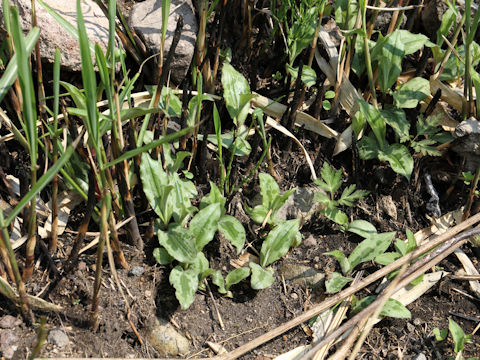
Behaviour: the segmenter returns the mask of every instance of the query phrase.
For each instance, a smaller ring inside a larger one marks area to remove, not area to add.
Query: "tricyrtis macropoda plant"
[[[246,206],[245,208],[248,215],[256,222],[260,224],[269,223],[267,224],[274,225],[283,221],[278,219],[276,215],[278,211],[282,206],[294,192],[295,188],[289,190],[282,194],[280,193],[280,189],[274,178],[268,174],[264,173],[259,173],[260,187],[260,194],[262,198],[262,203],[252,208]]]
[[[245,207],[248,214],[255,222],[272,227],[262,243],[260,255],[260,265],[253,263],[249,264],[252,272],[251,285],[253,289],[263,289],[270,286],[274,282],[273,269],[266,268],[271,264],[285,255],[291,247],[298,246],[301,240],[301,234],[299,233],[300,223],[300,219],[284,220],[277,218],[276,214],[281,207],[293,193],[296,189],[292,189],[281,195],[278,185],[272,176],[264,173],[259,173],[260,185],[260,192],[262,199],[262,203],[253,208]]]
[[[342,184],[341,174],[341,170],[337,170],[325,162],[323,165],[321,172],[321,179],[316,179],[314,183],[327,193],[319,192],[315,193],[315,200],[326,206],[321,211],[325,216],[339,225],[341,230],[344,231],[348,229],[349,223],[347,215],[339,209],[339,206],[345,206],[349,207],[353,206],[355,201],[362,198],[368,194],[368,191],[364,190],[355,190],[357,185],[353,184],[344,189],[339,198],[336,198],[336,194]]]
[[[391,90],[401,73],[403,56],[413,54],[424,46],[435,47],[436,45],[430,42],[427,37],[421,34],[413,34],[405,30],[397,30],[384,37],[380,33],[377,42],[369,41],[368,46],[371,53],[372,65],[378,69],[378,83],[382,93],[393,97],[393,105],[386,105],[381,109],[360,100],[360,108],[353,120],[353,129],[357,137],[361,137],[367,123],[372,131],[358,141],[359,153],[360,157],[367,160],[376,158],[384,162],[388,162],[394,171],[410,180],[414,163],[408,147],[409,145],[415,152],[435,156],[440,154],[433,146],[438,143],[447,141],[444,134],[440,134],[441,129],[437,127],[434,119],[419,120],[416,125],[416,135],[410,135],[410,124],[403,109],[409,109],[417,107],[418,103],[430,95],[430,85],[428,80],[417,77],[397,87],[395,91]],[[365,50],[362,42],[357,39],[354,59],[352,63],[352,70],[359,76],[365,71]],[[395,132],[395,143],[390,143],[387,139],[387,125]],[[367,35],[357,31],[357,36],[361,38]]]
[[[221,293],[227,293],[230,286],[242,280],[240,272],[236,272],[228,275],[225,283],[220,271],[211,269],[208,261],[202,251],[207,244],[212,241],[217,230],[236,247],[238,253],[242,250],[245,242],[245,231],[242,224],[235,218],[225,214],[225,199],[215,185],[211,183],[211,192],[203,198],[200,204],[200,210],[194,215],[195,210],[188,214],[193,216],[186,227],[186,218],[178,217],[181,221],[168,224],[165,229],[161,223],[157,228],[157,235],[161,247],[154,250],[154,256],[159,263],[164,265],[174,262],[179,263],[173,269],[170,274],[169,280],[176,290],[176,296],[183,310],[188,308],[194,300],[194,295],[198,288],[202,286],[202,280],[211,275],[213,283],[217,285]],[[182,200],[184,204],[191,201],[188,197]]]

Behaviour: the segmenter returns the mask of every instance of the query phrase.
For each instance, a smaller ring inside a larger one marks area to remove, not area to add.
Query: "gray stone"
[[[66,70],[75,71],[81,70],[81,61],[78,41],[67,32],[37,1],[36,3],[37,26],[41,29],[39,40],[40,48],[40,52],[42,59],[53,63],[55,50],[57,47],[61,53],[61,64]],[[108,20],[98,5],[93,0],[82,0],[82,9],[88,37],[92,44],[98,43],[105,51],[108,44]],[[52,0],[44,0],[46,4],[52,8],[67,21],[77,28],[76,15],[76,1]],[[18,7],[20,17],[21,25],[26,34],[31,28],[31,0],[12,0],[13,5]],[[3,14],[0,6],[0,21],[3,26]],[[121,43],[117,37],[117,45]]]
[[[180,355],[186,355],[189,351],[189,341],[175,330],[171,324],[164,319],[154,318],[147,328],[147,338],[151,345],[158,352],[160,357],[172,357]]]
[[[323,288],[325,280],[325,274],[321,271],[307,266],[294,264],[285,264],[280,267],[279,271],[286,281],[287,281],[316,289]]]
[[[451,149],[455,152],[462,156],[465,156],[465,163],[464,170],[474,173],[480,164],[480,127],[478,121],[474,118],[470,118],[460,123],[455,129],[454,134],[455,139],[452,143]]]
[[[316,192],[324,192],[318,187],[297,187],[295,191],[278,211],[276,217],[280,219],[297,218],[302,218],[305,222],[309,221],[316,212],[322,208],[322,205],[314,199]]]
[[[136,276],[142,276],[145,271],[144,267],[138,266],[134,266],[130,269],[129,274]]]
[[[427,360],[427,358],[424,353],[420,353],[416,355],[411,359],[414,360]]]
[[[174,33],[179,16],[182,16],[184,24],[179,42],[176,48],[175,54],[171,66],[171,79],[178,84],[183,80],[192,60],[193,55],[195,51],[196,36],[198,29],[197,23],[192,3],[190,0],[173,0],[171,3],[166,36],[165,41],[165,47],[164,60],[166,57],[171,45]],[[129,23],[138,35],[142,37],[147,48],[154,54],[160,52],[161,47],[162,21],[161,0],[148,0],[135,4],[130,12]]]
[[[393,200],[391,195],[386,195],[388,196],[380,196],[377,202],[378,209],[382,211],[396,221],[398,217],[397,210],[396,206]]]
[[[55,329],[49,332],[47,340],[50,343],[57,346],[57,347],[62,348],[70,344],[70,342],[68,337],[63,330]]]
[[[9,315],[4,315],[0,320],[0,328],[7,329],[11,329],[21,324],[22,322],[21,320],[13,316]]]
[[[421,17],[424,29],[429,36],[434,40],[436,39],[436,32],[440,27],[443,14],[447,11],[448,7],[447,3],[443,0],[428,0],[424,2],[424,6],[421,12]],[[455,5],[462,15],[465,9],[465,4],[464,0],[457,0]],[[461,17],[457,17],[457,25],[459,22]],[[453,30],[450,30],[449,36],[453,34]]]
[[[4,358],[9,359],[13,358],[15,352],[18,348],[18,344],[19,338],[10,330],[2,330],[0,333],[0,351],[2,354]]]

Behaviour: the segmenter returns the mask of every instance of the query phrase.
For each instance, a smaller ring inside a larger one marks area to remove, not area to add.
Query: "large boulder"
[[[172,0],[171,3],[166,36],[165,41],[165,60],[171,45],[178,18],[182,15],[184,24],[179,42],[176,48],[175,54],[170,68],[171,72],[171,79],[178,84],[183,80],[192,60],[195,50],[196,36],[198,27],[193,6],[191,0]],[[161,0],[148,0],[135,4],[132,8],[129,18],[129,24],[144,41],[146,46],[152,54],[159,53],[161,48],[162,26],[162,20]]]
[[[40,52],[42,59],[53,63],[55,50],[57,47],[61,53],[61,63],[64,69],[72,71],[77,71],[81,70],[81,59],[78,41],[65,30],[37,1],[36,3],[37,25],[41,31],[39,40],[40,46]],[[82,0],[81,4],[88,37],[91,43],[97,43],[106,51],[108,44],[108,20],[101,9],[94,1],[88,0]],[[44,0],[44,2],[52,8],[67,21],[77,28],[76,15],[76,1],[71,0],[67,1],[63,0]],[[26,34],[31,28],[31,0],[11,0],[11,3],[18,8],[20,17],[21,25]],[[0,5],[0,21],[3,25],[3,13]],[[117,46],[121,43],[117,36]]]

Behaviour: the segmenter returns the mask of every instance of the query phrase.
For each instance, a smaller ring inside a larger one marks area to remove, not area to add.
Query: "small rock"
[[[130,269],[129,274],[136,276],[142,276],[145,271],[144,267],[138,266],[134,266]]]
[[[17,318],[10,315],[6,315],[0,319],[0,328],[7,329],[11,329],[18,325],[19,325],[23,322],[21,320]]]
[[[316,238],[313,235],[309,235],[303,242],[304,245],[308,247],[313,247],[318,245]]]
[[[302,218],[305,222],[309,221],[316,212],[321,209],[322,205],[314,199],[316,193],[324,191],[317,187],[297,187],[295,191],[278,211],[276,217],[280,219],[295,218]]]
[[[62,348],[66,346],[70,343],[68,336],[66,335],[64,331],[58,329],[54,329],[49,332],[47,340],[50,343],[57,346],[57,347]]]
[[[280,267],[280,274],[284,276],[285,280],[305,286],[309,286],[315,289],[322,288],[325,280],[325,274],[321,271],[307,266],[294,264],[285,264]]]
[[[413,360],[427,360],[427,358],[424,353],[420,353],[418,354],[411,359]]]
[[[294,300],[298,299],[298,295],[296,293],[292,293],[291,292],[290,297]]]
[[[397,209],[391,195],[386,195],[388,196],[380,196],[377,202],[378,209],[382,211],[392,218],[392,219],[397,220],[398,216],[397,213]]]
[[[460,155],[465,157],[465,163],[464,170],[467,171],[475,172],[480,163],[480,127],[477,120],[473,117],[462,122],[455,128],[454,135],[455,139],[452,143],[451,149]]]
[[[81,71],[81,59],[78,41],[67,32],[44,8],[40,3],[36,2],[35,10],[36,8],[37,25],[40,29],[40,37],[38,42],[40,47],[40,52],[42,59],[53,63],[54,59],[55,49],[59,48],[61,55],[61,63],[64,68],[71,71]],[[87,35],[92,44],[98,43],[104,51],[108,48],[108,31],[109,23],[107,18],[95,1],[89,0],[82,0],[82,9],[86,27]],[[45,3],[51,7],[76,28],[77,28],[76,15],[76,1],[52,0],[45,0]],[[19,11],[21,25],[24,32],[30,31],[31,25],[31,0],[16,0],[15,3]],[[0,6],[0,19],[3,19],[3,12]],[[117,44],[121,44],[119,38],[116,36]]]
[[[170,7],[170,15],[168,19],[167,31],[165,41],[165,48],[164,59],[166,58],[172,42],[178,19],[182,15],[184,24],[171,66],[171,77],[175,83],[179,83],[183,80],[192,60],[195,48],[196,36],[198,28],[194,10],[191,0],[172,0]],[[160,52],[161,46],[162,22],[162,11],[161,6],[162,2],[158,0],[147,0],[142,2],[135,4],[130,12],[129,23],[136,33],[143,37],[145,44],[152,54]]]
[[[147,338],[149,341],[151,346],[158,352],[160,357],[172,357],[180,355],[186,355],[189,351],[189,341],[183,336],[176,331],[170,323],[163,319],[154,318],[154,319],[147,329]]]
[[[4,330],[0,332],[0,351],[4,358],[9,359],[13,358],[15,352],[18,348],[17,342],[18,344],[19,338],[10,330]]]
[[[413,321],[414,325],[418,326],[422,325],[423,322],[422,321],[420,318],[415,318]]]
[[[407,326],[407,330],[411,333],[413,333],[415,330],[415,326],[413,324],[409,323],[407,323],[406,326]]]
[[[87,264],[83,261],[80,261],[77,266],[77,267],[79,271],[83,271],[87,268]]]

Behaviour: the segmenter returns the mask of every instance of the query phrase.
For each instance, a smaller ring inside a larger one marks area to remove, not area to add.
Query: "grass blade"
[[[64,153],[54,165],[43,175],[23,198],[19,202],[5,220],[5,226],[8,226],[21,211],[41,190],[45,188],[53,178],[67,162],[74,153],[76,148],[82,137],[84,133],[81,133],[75,140],[71,145],[69,145]]]
[[[77,13],[78,35],[81,56],[82,72],[82,78],[84,86],[88,116],[87,120],[90,124],[89,131],[89,137],[91,137],[97,154],[100,154],[99,147],[99,124],[96,103],[96,89],[97,91],[95,72],[93,66],[86,29],[81,7],[81,1],[77,0]],[[101,156],[97,157],[101,162]]]

